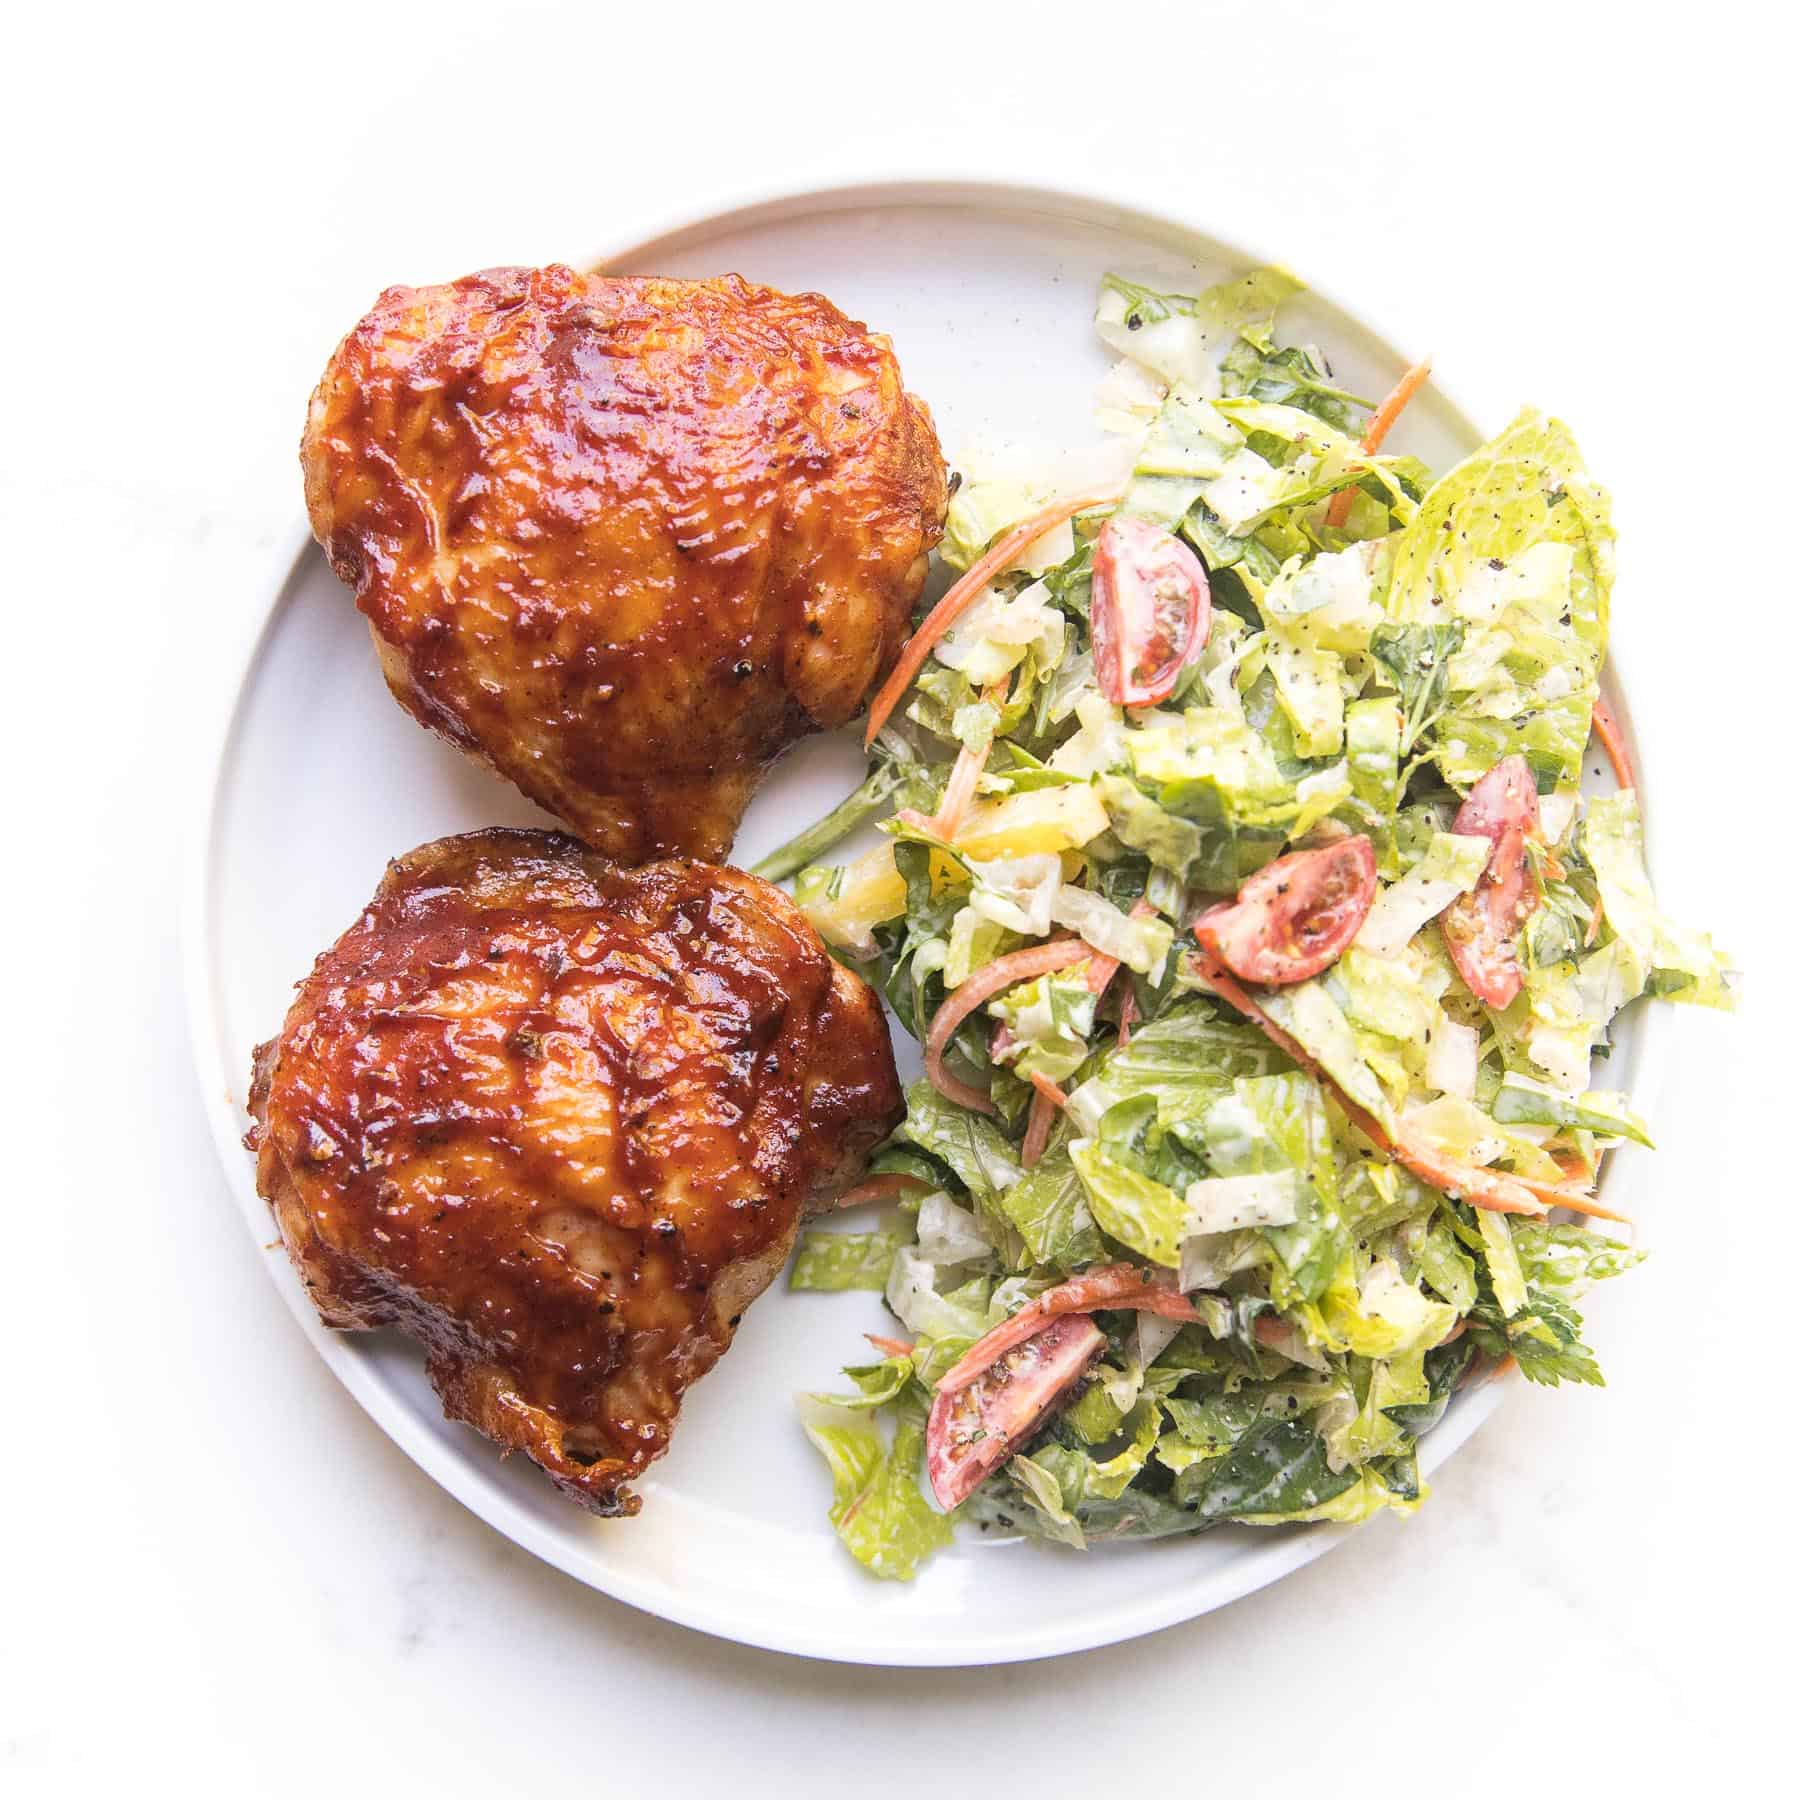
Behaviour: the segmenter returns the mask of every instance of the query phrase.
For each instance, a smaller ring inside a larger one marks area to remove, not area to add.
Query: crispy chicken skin
[[[258,1051],[251,1095],[258,1183],[323,1320],[345,1330],[397,1327],[419,1339],[446,1412],[538,1462],[565,1493],[598,1514],[633,1514],[640,1504],[625,1485],[665,1450],[683,1391],[724,1353],[743,1310],[782,1268],[802,1215],[830,1203],[903,1110],[886,1028],[871,990],[834,962],[784,893],[745,873],[680,860],[621,871],[561,833],[490,830],[433,842],[392,864],[366,912],[313,967],[276,1038]]]
[[[497,269],[427,289],[390,288],[337,349],[312,399],[301,455],[312,529],[369,620],[389,688],[418,720],[493,767],[593,846],[626,862],[673,852],[722,858],[765,766],[796,738],[852,719],[900,650],[946,510],[946,472],[927,408],[905,392],[891,347],[816,294],[791,296],[729,276],[707,281],[610,278],[557,267]]]

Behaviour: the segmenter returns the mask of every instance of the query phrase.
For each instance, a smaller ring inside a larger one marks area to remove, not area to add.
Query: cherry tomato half
[[[1004,1355],[968,1386],[951,1392],[940,1387],[927,1421],[926,1469],[934,1495],[946,1509],[959,1504],[1008,1459],[1023,1440],[1066,1397],[1108,1340],[1084,1313],[1055,1317]]]
[[[1194,923],[1195,937],[1241,980],[1266,985],[1288,985],[1311,978],[1335,961],[1354,938],[1374,901],[1377,885],[1376,858],[1370,839],[1360,833],[1319,848],[1288,853],[1243,882],[1237,900],[1213,908]]]
[[[1453,824],[1455,834],[1488,837],[1494,846],[1477,888],[1453,902],[1441,917],[1441,932],[1458,973],[1471,992],[1490,1006],[1504,1009],[1521,990],[1523,975],[1517,959],[1516,942],[1521,926],[1538,901],[1524,853],[1527,838],[1539,829],[1536,784],[1524,758],[1515,754],[1498,763],[1472,787]]]
[[[1141,517],[1113,516],[1103,528],[1095,546],[1090,614],[1096,676],[1105,699],[1118,706],[1145,706],[1159,702],[1171,693],[1181,669],[1197,656],[1206,643],[1210,628],[1210,597],[1204,567],[1191,548],[1161,526]]]

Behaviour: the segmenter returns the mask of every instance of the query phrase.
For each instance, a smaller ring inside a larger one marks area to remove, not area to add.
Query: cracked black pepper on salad
[[[869,777],[848,800],[758,870],[784,878],[833,952],[871,978],[925,1056],[903,1123],[849,1203],[881,1206],[884,1225],[809,1233],[790,1274],[796,1289],[879,1289],[895,1321],[839,1393],[804,1397],[805,1427],[830,1466],[836,1532],[872,1574],[907,1580],[962,1520],[1068,1544],[1413,1510],[1425,1496],[1416,1450],[1461,1386],[1511,1367],[1538,1383],[1602,1381],[1574,1302],[1640,1258],[1596,1189],[1607,1151],[1651,1139],[1625,1093],[1597,1078],[1619,1013],[1641,997],[1729,1006],[1727,972],[1708,938],[1665,921],[1650,894],[1630,751],[1600,692],[1614,556],[1608,505],[1562,423],[1529,411],[1443,476],[1380,446],[1428,372],[1415,367],[1378,407],[1339,388],[1319,350],[1277,339],[1292,277],[1265,268],[1191,297],[1106,277],[1094,322],[1118,360],[1100,390],[1099,418],[1116,450],[1084,467],[971,452],[954,493],[943,556],[963,577],[924,615],[868,720]],[[838,866],[817,859],[873,822],[878,846]],[[1584,798],[1582,760],[1595,740],[1615,774]]]

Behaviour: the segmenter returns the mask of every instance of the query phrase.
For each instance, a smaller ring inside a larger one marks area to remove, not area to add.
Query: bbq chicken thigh
[[[313,531],[368,618],[390,690],[418,720],[489,764],[596,848],[627,862],[672,852],[720,859],[765,766],[794,739],[853,718],[902,645],[947,504],[945,469],[927,408],[905,391],[891,347],[816,294],[791,296],[729,276],[707,281],[610,278],[555,267],[493,270],[441,286],[389,289],[336,351],[312,399],[301,453]]]
[[[636,1512],[627,1484],[666,1448],[682,1394],[727,1349],[742,1312],[781,1269],[803,1215],[830,1203],[903,1110],[887,1033],[872,991],[833,961],[785,894],[741,872],[674,860],[622,872],[561,833],[493,830],[433,842],[392,864],[365,914],[314,964],[276,1039],[259,1049],[251,1096],[258,1183],[323,1320],[344,1330],[396,1327],[419,1339],[445,1412],[534,1459],[565,1493],[598,1514]]]

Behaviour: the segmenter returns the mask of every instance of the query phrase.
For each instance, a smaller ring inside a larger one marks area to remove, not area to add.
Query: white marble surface
[[[1794,1465],[1783,1326],[1794,1256],[1791,1091],[1779,1068],[1796,989],[1778,954],[1790,923],[1793,658],[1791,216],[1791,26],[1734,3],[1664,22],[1606,7],[1196,5],[1036,16],[1027,47],[996,13],[737,7],[721,22],[607,7],[101,8],[17,35],[7,116],[6,416],[0,482],[6,545],[9,937],[6,1361],[14,1382],[0,1510],[8,1551],[0,1636],[0,1791],[97,1792],[155,1772],[200,1795],[388,1784],[445,1795],[578,1784],[603,1791],[899,1794],[1008,1769],[1072,1792],[1126,1775],[1238,1792],[1428,1780],[1477,1795],[1751,1769],[1785,1737]],[[1738,1019],[1669,1018],[1648,1266],[1591,1306],[1607,1392],[1520,1392],[1439,1478],[1433,1503],[1226,1612],[1147,1640],[1046,1665],[934,1674],[827,1668],[736,1649],[632,1613],[531,1562],[440,1494],[377,1433],[304,1347],[223,1192],[190,1075],[173,912],[195,682],[300,501],[291,457],[304,395],[333,339],[383,283],[584,252],[747,190],[886,172],[995,174],[1073,183],[1210,218],[1320,278],[1451,369],[1479,363],[1493,408],[1536,397],[1570,417],[1616,498],[1623,539],[1618,630],[1666,785],[1654,820],[1667,902],[1736,947],[1751,984]],[[1726,482],[1744,458],[1772,508],[1767,526],[1740,533]]]

